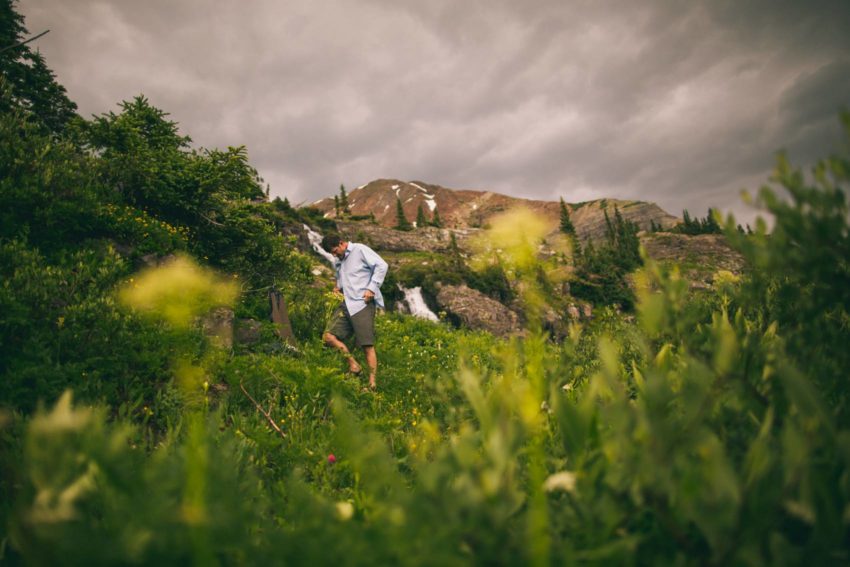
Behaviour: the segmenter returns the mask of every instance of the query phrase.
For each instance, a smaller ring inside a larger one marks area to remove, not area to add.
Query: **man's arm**
[[[388,268],[388,264],[375,252],[370,248],[364,245],[363,250],[365,261],[372,271],[371,279],[366,289],[370,291],[374,294],[377,293],[385,278]]]
[[[339,261],[335,261],[334,266],[335,276],[335,285],[333,291],[335,293],[342,293],[342,287],[340,277],[340,267],[341,263]]]

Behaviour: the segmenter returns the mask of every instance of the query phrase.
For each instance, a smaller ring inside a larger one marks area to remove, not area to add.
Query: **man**
[[[343,300],[333,313],[331,320],[323,336],[324,343],[339,350],[346,356],[350,371],[358,375],[362,369],[343,342],[353,334],[357,345],[362,348],[370,370],[368,383],[371,390],[376,390],[377,355],[375,349],[375,316],[377,307],[385,307],[380,288],[387,273],[388,265],[379,255],[366,245],[341,240],[338,234],[329,234],[322,239],[322,248],[337,258],[334,264],[336,275],[335,293],[343,292]]]

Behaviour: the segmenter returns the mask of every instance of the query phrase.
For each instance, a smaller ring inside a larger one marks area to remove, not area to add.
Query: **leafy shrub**
[[[0,113],[0,239],[24,239],[48,254],[101,234],[102,228],[98,214],[99,204],[107,200],[107,196],[91,168],[91,161],[66,139],[57,139],[48,134],[38,125],[31,122],[26,111],[13,107],[10,111]],[[0,87],[0,98],[4,104],[11,104],[8,91]]]
[[[157,386],[169,382],[167,363],[176,337],[155,324],[148,324],[123,310],[110,295],[112,287],[128,275],[127,265],[111,250],[78,252],[63,258],[56,264],[49,263],[36,251],[27,248],[18,241],[0,245],[0,264],[3,280],[0,290],[0,304],[5,315],[0,323],[1,373],[0,399],[4,407],[30,412],[40,400],[52,402],[67,388],[73,387],[84,400],[107,400],[115,410],[126,403],[140,411],[143,405],[152,406]]]
[[[127,206],[120,207],[110,203],[104,206],[100,215],[106,233],[112,235],[120,242],[138,246],[132,251],[137,255],[153,254],[157,256],[164,256],[177,250],[186,250],[189,231],[186,227],[180,226],[176,227],[149,215],[143,210]]]

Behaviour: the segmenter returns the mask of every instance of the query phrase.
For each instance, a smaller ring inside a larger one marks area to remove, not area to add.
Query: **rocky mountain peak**
[[[560,213],[559,201],[546,201],[517,198],[490,191],[451,189],[421,181],[405,181],[394,179],[377,179],[350,191],[347,195],[350,214],[354,217],[366,217],[373,215],[378,225],[390,228],[397,224],[397,201],[401,202],[407,221],[415,223],[420,206],[429,222],[438,211],[443,228],[464,229],[485,227],[493,216],[520,205],[537,213],[557,226]],[[604,212],[612,216],[615,206],[625,219],[635,222],[643,229],[648,229],[651,223],[668,228],[680,221],[653,203],[610,199],[603,199],[578,203],[567,203],[573,223],[582,239],[602,237],[605,231]],[[339,219],[333,196],[319,200],[311,205],[323,212],[325,217]]]

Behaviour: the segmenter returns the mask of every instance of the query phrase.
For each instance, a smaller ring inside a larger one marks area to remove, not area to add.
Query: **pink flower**
[[[330,465],[335,464],[336,460],[336,458],[334,454],[332,453],[328,455],[327,460]]]

